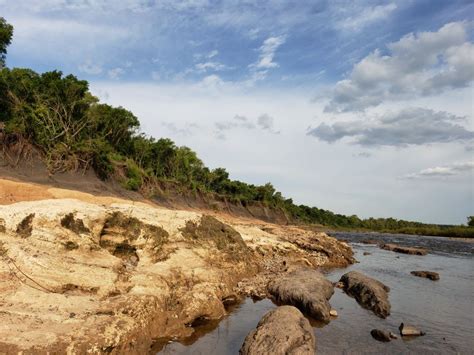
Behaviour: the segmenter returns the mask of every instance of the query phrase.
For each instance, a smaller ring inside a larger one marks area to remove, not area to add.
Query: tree
[[[468,216],[467,218],[468,222],[469,223],[467,223],[469,227],[474,227],[474,216]]]
[[[5,19],[2,17],[0,17],[0,69],[2,69],[5,65],[5,61],[7,50],[8,45],[10,45],[13,34],[13,26],[7,23]]]

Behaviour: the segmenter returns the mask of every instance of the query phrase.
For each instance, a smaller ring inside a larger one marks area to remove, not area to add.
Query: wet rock
[[[401,323],[399,327],[400,334],[403,336],[422,336],[426,334],[426,333],[418,329],[413,326],[409,325],[405,325],[404,323]]]
[[[344,291],[355,298],[361,306],[372,311],[378,316],[385,319],[390,313],[391,306],[388,297],[389,287],[378,281],[363,274],[356,271],[352,271],[345,274],[341,277],[340,281],[344,283]]]
[[[267,313],[259,322],[256,329],[252,330],[247,336],[240,350],[240,355],[274,354],[289,355],[293,354],[304,355],[306,354],[311,355],[315,354],[316,342],[312,328],[309,322],[298,309],[292,306],[281,306]]]
[[[331,307],[328,301],[334,293],[334,288],[331,282],[324,277],[320,272],[309,269],[300,269],[289,273],[270,282],[267,287],[268,292],[273,296],[278,303],[283,304],[292,305],[296,307],[305,314],[313,318],[328,323],[330,320],[330,313]]]
[[[333,317],[337,317],[338,315],[337,311],[333,309],[331,310],[330,311],[330,316]]]
[[[429,279],[435,281],[440,279],[440,277],[438,273],[429,271],[411,271],[411,274],[418,277],[428,278]]]
[[[377,340],[383,342],[390,342],[391,340],[390,334],[389,332],[377,329],[372,329],[371,332],[372,337]]]
[[[363,254],[364,256],[371,255],[371,253],[369,252],[364,252]]]
[[[387,244],[382,244],[380,247],[385,250],[393,251],[394,252],[412,255],[425,255],[427,254],[427,250],[423,248],[407,247],[401,246],[394,244],[389,244],[391,243]]]

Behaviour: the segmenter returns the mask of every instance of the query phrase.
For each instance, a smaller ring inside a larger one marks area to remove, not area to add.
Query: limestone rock
[[[411,271],[411,274],[415,276],[420,277],[427,278],[433,281],[436,281],[440,279],[440,277],[438,273],[430,271]]]
[[[388,243],[389,244],[382,244],[380,247],[385,250],[393,251],[399,253],[407,254],[412,255],[425,255],[427,254],[427,250],[423,248],[407,247],[397,245]]]
[[[275,298],[278,303],[292,305],[296,307],[305,314],[315,319],[325,322],[329,322],[331,307],[328,301],[334,293],[334,287],[331,282],[324,277],[320,272],[310,269],[299,269],[288,273],[270,282],[267,288],[269,293]]]
[[[281,306],[267,313],[259,322],[256,329],[252,330],[247,336],[240,350],[240,355],[257,355],[264,354],[287,355],[314,355],[316,346],[316,340],[311,326],[309,322],[298,309],[292,306]]]
[[[344,283],[344,291],[355,298],[360,305],[372,311],[378,316],[385,319],[390,313],[391,306],[388,297],[389,287],[378,281],[363,274],[356,271],[352,271],[345,274],[341,277],[340,281]]]

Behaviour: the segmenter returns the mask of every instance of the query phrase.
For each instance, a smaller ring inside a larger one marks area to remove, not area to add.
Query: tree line
[[[256,185],[230,179],[229,174],[224,168],[209,169],[192,149],[184,146],[178,146],[168,138],[155,139],[140,132],[140,121],[133,113],[122,107],[114,107],[100,102],[89,90],[88,82],[58,71],[38,73],[30,69],[5,67],[5,56],[13,35],[13,27],[0,17],[0,120],[3,124],[4,138],[3,145],[20,140],[27,141],[40,151],[51,173],[82,169],[93,169],[101,179],[118,179],[126,189],[153,192],[153,187],[162,182],[172,183],[184,190],[213,195],[244,206],[254,203],[260,203],[272,208],[283,210],[293,221],[345,228],[355,228],[380,231],[394,231],[412,233],[422,230],[426,234],[447,235],[458,229],[473,237],[473,228],[432,225],[389,218],[361,219],[355,215],[347,216],[314,207],[296,204],[276,190],[271,183]]]

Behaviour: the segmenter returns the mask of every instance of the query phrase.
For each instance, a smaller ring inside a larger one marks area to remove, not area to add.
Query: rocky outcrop
[[[356,271],[352,271],[343,275],[340,280],[344,285],[344,291],[355,298],[361,306],[372,311],[378,316],[385,319],[390,313],[391,306],[388,297],[389,287],[378,281],[363,274]]]
[[[31,198],[35,200],[0,206],[0,353],[123,353],[136,354],[147,353],[156,338],[179,338],[191,336],[195,324],[219,319],[226,314],[226,306],[243,295],[255,294],[265,296],[268,281],[285,274],[289,268],[308,263],[312,266],[335,265],[346,266],[352,252],[348,246],[322,233],[309,232],[295,227],[275,225],[249,219],[240,219],[227,215],[216,214],[212,216],[196,212],[166,209],[147,202],[131,201],[109,196],[98,196],[82,192],[0,180],[0,192],[9,199],[0,203]],[[297,246],[298,241],[303,239],[316,245],[312,250]],[[326,253],[318,244],[327,246],[332,252]]]
[[[415,255],[425,255],[428,253],[426,249],[423,248],[407,247],[397,245],[388,243],[389,244],[385,244],[379,245],[382,249],[404,254]]]
[[[323,276],[320,272],[309,269],[300,269],[286,274],[272,281],[268,285],[268,291],[279,304],[293,305],[305,314],[317,320],[329,323],[331,307],[328,301],[334,293],[334,287],[332,283]]]
[[[314,355],[316,348],[316,342],[312,327],[309,322],[297,308],[290,306],[281,306],[269,312],[261,319],[256,328],[248,334],[240,350],[240,355],[258,355],[262,354],[289,355]]]
[[[433,281],[436,281],[440,279],[440,277],[438,273],[430,271],[411,271],[411,274],[418,277],[427,278]]]
[[[195,320],[220,319],[226,312],[224,303],[235,294],[233,289],[238,281],[255,273],[258,268],[257,262],[249,262],[251,253],[238,233],[228,225],[193,212],[158,209],[140,202],[134,205],[114,203],[107,206],[68,199],[25,202],[0,207],[0,218],[5,221],[0,237],[0,303],[2,307],[0,314],[0,352],[25,352],[84,353],[89,352],[146,353],[154,338],[172,336],[184,337],[192,334]],[[206,233],[196,234],[206,240],[193,240],[184,231],[191,223],[208,228]]]

